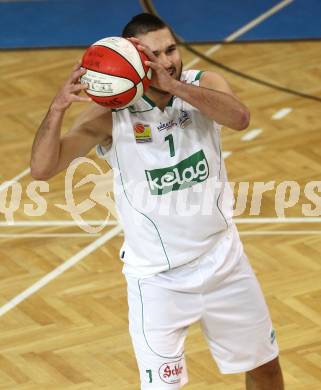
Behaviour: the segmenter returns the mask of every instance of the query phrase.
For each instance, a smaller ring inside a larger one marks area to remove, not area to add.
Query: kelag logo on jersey
[[[161,195],[169,192],[183,189],[194,185],[207,179],[209,175],[209,169],[207,159],[202,149],[173,166],[151,170],[145,170],[146,175],[151,193],[153,195]]]

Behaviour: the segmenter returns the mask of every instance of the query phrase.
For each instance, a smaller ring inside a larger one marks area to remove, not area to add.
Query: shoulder
[[[189,84],[194,84],[195,82],[199,82],[200,79],[203,72],[202,70],[184,70],[181,75],[180,81]]]
[[[234,96],[234,95],[230,86],[226,79],[220,74],[215,72],[206,70],[207,71],[199,70],[187,70],[182,72],[181,81],[190,84],[198,85],[202,87],[219,91],[227,93]]]
[[[199,86],[207,88],[212,89],[234,95],[230,86],[226,79],[220,74],[215,72],[209,71],[205,71],[201,73],[200,82]]]

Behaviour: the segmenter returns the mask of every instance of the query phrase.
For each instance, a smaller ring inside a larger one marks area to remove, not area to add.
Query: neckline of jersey
[[[157,107],[157,106],[152,99],[151,100],[148,96],[144,95],[141,97],[149,104],[153,107]],[[171,97],[168,102],[167,101],[166,107],[172,107],[174,98],[174,96],[171,96]]]

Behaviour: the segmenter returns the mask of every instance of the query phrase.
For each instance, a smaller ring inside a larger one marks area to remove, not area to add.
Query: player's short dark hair
[[[156,31],[165,28],[169,28],[167,24],[157,16],[147,13],[142,13],[133,17],[124,28],[121,36],[125,38],[134,37],[141,34],[145,34],[149,32]]]

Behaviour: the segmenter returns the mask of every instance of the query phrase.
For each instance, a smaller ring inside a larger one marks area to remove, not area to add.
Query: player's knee
[[[267,377],[272,378],[270,377],[278,376],[281,372],[281,370],[278,357],[252,370],[247,372],[246,374],[254,378],[259,377]]]

